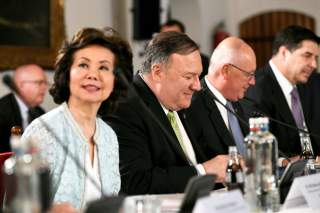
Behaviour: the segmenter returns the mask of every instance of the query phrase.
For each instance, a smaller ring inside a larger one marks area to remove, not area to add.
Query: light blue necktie
[[[239,152],[242,156],[245,156],[246,151],[244,143],[244,139],[239,123],[237,117],[233,114],[234,112],[235,113],[234,109],[232,105],[228,100],[226,106],[226,107],[232,111],[233,113],[232,114],[229,110],[227,110],[227,114],[229,125],[229,130],[230,130],[232,134],[237,147]]]

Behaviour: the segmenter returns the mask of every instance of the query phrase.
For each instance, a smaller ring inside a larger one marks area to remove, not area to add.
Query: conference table
[[[138,212],[142,213],[146,212],[150,213],[154,212],[159,213],[169,213],[178,212],[184,196],[184,194],[180,193],[178,194],[168,194],[154,195],[132,196],[127,197],[124,203],[124,212],[127,213],[138,213]],[[319,213],[320,209],[314,210],[307,207],[297,207],[299,208],[287,209],[280,209],[279,213]],[[211,194],[226,191],[226,189],[222,189],[217,191],[212,191]],[[148,205],[147,208],[143,205]]]

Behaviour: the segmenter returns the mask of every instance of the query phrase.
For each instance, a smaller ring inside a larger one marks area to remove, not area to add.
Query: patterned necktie
[[[239,152],[242,156],[245,156],[246,150],[244,144],[244,139],[239,123],[237,117],[233,114],[234,112],[235,113],[234,109],[232,105],[228,100],[226,106],[226,107],[232,111],[233,113],[232,114],[229,110],[227,110],[227,114],[229,125],[229,129],[231,132]]]
[[[302,110],[299,96],[298,91],[296,87],[294,87],[291,92],[291,98],[292,106],[291,110],[297,126],[299,128],[304,129],[304,119]]]
[[[187,154],[185,146],[184,146],[182,137],[179,129],[178,124],[175,117],[173,112],[172,111],[168,111],[167,116],[168,119],[174,131],[177,138],[182,149],[186,155],[187,156],[189,155]]]

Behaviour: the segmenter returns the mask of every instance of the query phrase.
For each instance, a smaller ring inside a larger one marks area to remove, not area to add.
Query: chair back
[[[5,153],[0,153],[0,167],[2,167],[5,161],[6,160],[13,155],[13,152],[3,152]]]

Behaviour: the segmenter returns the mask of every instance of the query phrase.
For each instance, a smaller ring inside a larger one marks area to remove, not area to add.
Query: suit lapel
[[[267,71],[268,75],[266,76],[270,79],[269,83],[270,82],[271,93],[272,97],[264,97],[267,98],[274,98],[276,104],[275,105],[275,111],[278,112],[282,112],[278,115],[285,121],[293,125],[295,125],[295,122],[292,114],[288,104],[281,88],[270,66],[269,65],[269,69]]]
[[[205,82],[203,80],[202,85],[203,88],[201,92],[203,92],[205,96],[204,100],[207,108],[210,113],[210,118],[211,122],[216,130],[217,133],[222,140],[227,146],[231,146],[235,144],[230,132],[225,124],[220,112],[214,100],[215,96],[214,95],[207,86]]]
[[[178,113],[181,121],[188,136],[194,150],[196,156],[197,162],[202,162],[206,160],[205,156],[203,152],[198,143],[194,137],[190,129],[189,125],[187,121],[185,110],[180,110]]]
[[[300,98],[301,105],[304,117],[305,122],[308,128],[309,126],[310,128],[310,125],[308,121],[309,121],[311,116],[313,115],[309,114],[309,112],[313,111],[311,110],[310,110],[306,107],[308,106],[306,100],[306,94],[305,85],[297,85],[297,87]]]
[[[17,125],[22,127],[22,119],[20,109],[18,105],[17,101],[13,94],[11,94],[10,97],[10,102],[9,106],[13,107],[12,108],[13,121],[14,125]]]
[[[157,125],[160,127],[160,131],[162,131],[164,135],[166,135],[168,143],[172,146],[174,151],[182,158],[187,162],[189,163],[189,161],[184,153],[182,149],[171,125],[164,111],[156,97],[139,75],[136,75],[134,81],[136,88],[139,92],[140,96],[142,100],[150,111],[159,122]]]

